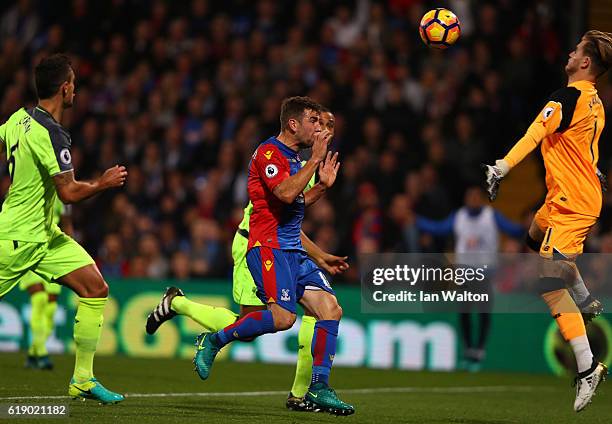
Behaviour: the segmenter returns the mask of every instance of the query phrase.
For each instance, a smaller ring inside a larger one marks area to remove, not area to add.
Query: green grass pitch
[[[72,356],[54,356],[56,367],[53,371],[32,371],[23,369],[24,354],[0,354],[0,404],[67,404],[70,408],[69,422],[92,423],[246,423],[250,424],[347,422],[352,423],[464,423],[468,424],[523,423],[612,423],[612,386],[608,381],[602,384],[592,404],[582,413],[576,415],[572,409],[574,392],[568,379],[538,375],[490,373],[445,373],[339,368],[333,370],[331,382],[342,398],[356,406],[356,414],[349,417],[335,417],[320,413],[300,413],[287,411],[284,405],[285,397],[292,383],[294,367],[289,366],[216,362],[210,379],[204,383],[197,376],[188,360],[152,359],[138,359],[122,357],[97,357],[95,367],[96,375],[108,388],[128,394],[126,400],[119,405],[101,406],[91,401],[79,402],[64,398],[73,363]],[[20,419],[15,422],[42,422],[38,420]],[[28,399],[35,396],[48,396],[52,398]]]

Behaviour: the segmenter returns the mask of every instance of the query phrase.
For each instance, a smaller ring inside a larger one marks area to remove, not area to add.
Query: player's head
[[[574,50],[570,53],[568,62],[565,68],[567,74],[571,76],[577,72],[583,71],[593,77],[597,78],[606,72],[612,65],[612,34],[596,30],[589,30],[582,38]]]
[[[297,96],[285,99],[282,104],[280,116],[281,132],[290,134],[296,139],[297,143],[300,147],[310,147],[314,142],[314,135],[322,130],[320,120],[321,110],[321,106],[309,97],[301,97]]]
[[[322,129],[327,130],[331,133],[330,142],[335,134],[335,118],[332,112],[327,108],[321,105],[321,125]]]
[[[63,54],[55,54],[42,59],[35,69],[35,82],[37,94],[40,100],[44,100],[53,98],[57,96],[62,100],[62,107],[67,108],[72,106],[74,97],[75,81],[75,75],[71,65],[71,62],[68,56]]]
[[[476,211],[483,207],[485,203],[485,199],[483,189],[479,186],[475,185],[467,188],[464,198],[464,203],[467,208],[473,211]]]

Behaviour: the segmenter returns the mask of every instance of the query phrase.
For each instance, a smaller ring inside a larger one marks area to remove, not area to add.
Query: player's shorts
[[[61,285],[47,281],[33,272],[29,270],[19,281],[19,286],[20,290],[25,291],[30,287],[36,284],[42,284],[46,293],[54,295],[59,295],[61,291]]]
[[[90,255],[73,239],[57,229],[47,242],[41,243],[6,240],[0,240],[0,298],[9,292],[28,271],[32,271],[44,280],[49,281],[55,280],[75,270],[94,263]]]
[[[256,294],[257,288],[249,270],[246,259],[248,240],[248,232],[239,230],[235,234],[232,245],[233,271],[233,297],[236,304],[250,306],[262,306],[263,304]]]
[[[261,246],[250,249],[247,253],[247,263],[257,287],[257,294],[262,303],[274,303],[295,314],[297,302],[303,295],[306,290],[323,290],[335,296],[335,294],[324,274],[307,255],[303,250],[283,250]]]
[[[541,245],[540,252],[540,256],[548,258],[552,258],[554,254],[559,254],[565,256],[572,257],[582,253],[585,239],[591,228],[596,222],[598,218],[588,215],[578,214],[551,202],[546,202],[537,212],[534,219],[538,227],[545,232],[544,239]]]

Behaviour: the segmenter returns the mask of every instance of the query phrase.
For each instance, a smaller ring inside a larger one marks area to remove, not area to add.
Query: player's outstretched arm
[[[561,121],[563,117],[561,112],[562,106],[560,100],[561,95],[557,92],[550,96],[554,99],[551,99],[529,127],[526,133],[513,147],[504,158],[496,161],[495,165],[481,165],[485,173],[485,183],[489,199],[491,201],[495,200],[501,181],[508,173],[511,169],[519,163],[540,144],[543,139],[556,131],[565,129],[567,124]]]
[[[272,189],[273,194],[282,202],[290,204],[302,193],[319,165],[324,159],[326,154],[328,141],[331,136],[329,131],[325,130],[315,134],[315,140],[313,145],[311,158],[306,163],[300,171],[293,175],[284,179],[282,182]]]
[[[350,267],[346,261],[348,257],[341,257],[333,255],[324,251],[317,245],[301,230],[301,241],[303,246],[307,253],[316,264],[331,275],[335,275],[345,271]]]
[[[53,178],[57,191],[59,197],[62,202],[66,204],[70,204],[79,202],[107,189],[117,187],[123,186],[127,177],[127,171],[125,167],[117,165],[106,170],[102,176],[90,182],[82,181],[76,181],[72,170],[55,175]]]
[[[328,152],[324,162],[319,165],[319,182],[316,184],[309,190],[305,194],[305,205],[308,206],[314,203],[319,199],[320,199],[327,189],[331,187],[335,182],[340,164],[337,160],[338,158],[338,153],[332,154],[332,152]]]

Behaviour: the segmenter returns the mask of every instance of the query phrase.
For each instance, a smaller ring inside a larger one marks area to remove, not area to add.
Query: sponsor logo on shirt
[[[265,156],[267,160],[270,160],[274,152],[273,150],[269,150],[265,152],[264,155]]]
[[[266,269],[266,271],[270,271],[271,267],[273,266],[273,262],[269,259],[264,262],[264,265]]]

